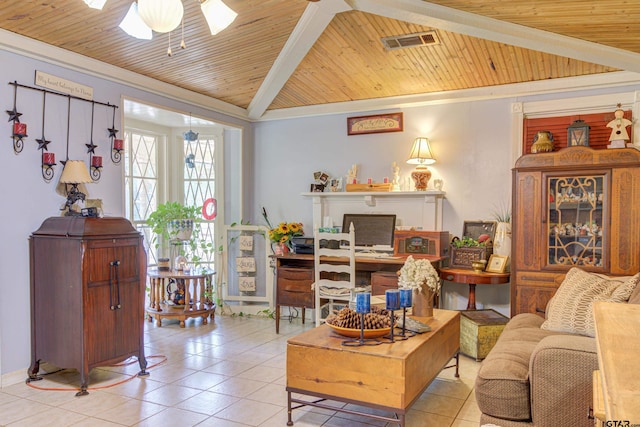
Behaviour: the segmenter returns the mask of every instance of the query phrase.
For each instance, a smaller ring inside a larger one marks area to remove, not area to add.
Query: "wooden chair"
[[[330,233],[315,231],[314,236],[314,262],[315,280],[314,284],[315,302],[315,320],[316,326],[320,325],[328,314],[334,311],[334,302],[340,302],[346,306],[350,300],[351,289],[355,288],[356,279],[355,268],[355,235],[353,223],[351,225],[348,233]],[[323,317],[323,308],[329,309]]]

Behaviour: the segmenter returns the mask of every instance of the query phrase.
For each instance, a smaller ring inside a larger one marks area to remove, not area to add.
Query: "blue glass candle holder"
[[[389,310],[398,310],[400,307],[400,294],[399,290],[386,290],[385,293],[386,305],[386,309]]]
[[[368,292],[360,292],[356,294],[356,312],[361,314],[365,314],[370,312],[370,300],[371,294]]]
[[[404,308],[408,308],[412,306],[412,292],[413,292],[411,288],[402,288],[399,290],[400,296],[400,307]]]

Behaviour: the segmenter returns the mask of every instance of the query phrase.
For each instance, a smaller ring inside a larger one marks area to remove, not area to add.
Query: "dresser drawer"
[[[314,280],[314,271],[310,268],[279,268],[277,278],[276,304],[279,305],[314,308],[314,293],[311,286]]]

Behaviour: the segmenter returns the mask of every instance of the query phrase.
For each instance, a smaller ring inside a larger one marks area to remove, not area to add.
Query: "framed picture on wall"
[[[492,254],[490,257],[485,271],[493,273],[504,273],[505,271],[508,259],[508,256],[503,256]]]

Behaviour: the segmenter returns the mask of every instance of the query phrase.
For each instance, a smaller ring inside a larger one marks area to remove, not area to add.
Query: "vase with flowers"
[[[399,277],[398,287],[413,289],[413,315],[420,317],[432,317],[435,297],[439,294],[440,288],[440,282],[438,274],[436,270],[428,259],[415,259],[410,255],[398,273]]]
[[[292,222],[281,222],[278,226],[271,228],[269,232],[269,240],[275,244],[274,252],[278,255],[281,255],[287,253],[292,250],[292,241],[293,237],[300,236],[304,234],[302,223]]]
[[[293,249],[292,241],[293,237],[304,235],[303,224],[296,222],[282,222],[276,226],[272,226],[265,208],[263,206],[262,211],[262,215],[270,230],[269,231],[268,236],[272,244],[272,249],[276,255],[282,255],[289,252]]]

